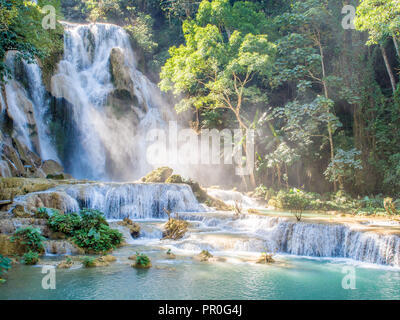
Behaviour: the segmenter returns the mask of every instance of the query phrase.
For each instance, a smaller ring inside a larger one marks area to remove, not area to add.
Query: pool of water
[[[130,245],[117,250],[113,253],[119,260],[108,267],[90,268],[56,269],[56,290],[46,290],[42,288],[42,280],[44,276],[41,266],[33,266],[17,265],[8,273],[7,282],[0,286],[0,299],[47,299],[51,300],[64,299],[291,299],[400,299],[400,269],[370,265],[342,259],[313,259],[284,255],[277,255],[275,264],[261,265],[238,259],[229,259],[225,262],[207,263],[194,261],[190,256],[179,256],[174,260],[165,259],[165,251],[151,247],[141,247]],[[152,259],[153,267],[148,270],[139,270],[132,268],[127,257],[139,249]],[[345,275],[342,267],[354,267],[356,289],[343,289],[342,282]],[[46,257],[40,263],[51,264],[62,258]]]

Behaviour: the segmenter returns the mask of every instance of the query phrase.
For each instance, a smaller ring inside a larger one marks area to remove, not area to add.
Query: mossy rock
[[[176,240],[180,239],[184,236],[188,229],[188,222],[184,220],[170,219],[169,219],[167,223],[164,225],[163,238],[164,239],[169,239]]]
[[[172,175],[173,171],[174,170],[168,167],[161,167],[154,170],[140,180],[143,182],[148,183],[165,183],[168,178]]]
[[[11,178],[0,178],[0,200],[13,200],[14,197],[34,192],[44,191],[54,187],[58,185],[57,181],[52,180],[29,178],[21,178],[13,177]]]
[[[11,236],[3,234],[0,234],[0,254],[4,256],[22,256],[25,252],[25,247],[18,240],[11,242]]]
[[[273,254],[269,254],[265,253],[263,254],[262,254],[260,258],[255,262],[258,264],[268,264],[273,263],[276,261],[273,258]]]
[[[205,262],[211,260],[209,259],[213,258],[213,256],[208,250],[202,250],[201,253],[194,257],[197,260],[201,262]]]
[[[186,182],[184,180],[180,175],[175,174],[171,175],[165,182],[167,183],[174,184],[181,184]]]
[[[130,219],[128,218],[124,218],[123,221],[119,221],[117,224],[128,228],[132,237],[134,238],[138,238],[140,236],[140,232],[141,228],[139,224],[134,222]]]
[[[110,255],[106,255],[98,258],[92,259],[90,259],[90,258],[86,260],[86,264],[84,261],[84,266],[89,268],[96,267],[100,267],[109,266],[111,263],[116,261],[116,257]]]

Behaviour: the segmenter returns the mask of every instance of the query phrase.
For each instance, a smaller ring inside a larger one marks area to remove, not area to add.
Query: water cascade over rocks
[[[187,250],[195,250],[236,251],[286,253],[300,256],[346,258],[371,263],[400,267],[400,239],[399,235],[381,234],[373,232],[365,232],[343,224],[295,222],[287,218],[266,216],[246,215],[239,219],[233,219],[228,215],[220,214],[202,214],[186,214],[183,218],[200,223],[201,233],[194,233],[181,242],[176,244],[179,248]]]
[[[61,102],[61,106],[69,110],[72,129],[69,137],[68,158],[64,164],[73,176],[81,178],[123,180],[136,179],[151,169],[145,163],[146,153],[145,133],[152,128],[162,127],[171,116],[171,108],[164,103],[158,88],[141,73],[136,67],[135,55],[131,47],[127,33],[119,26],[107,24],[95,24],[85,25],[64,23],[64,57],[58,66],[58,70],[51,80],[51,94]]]

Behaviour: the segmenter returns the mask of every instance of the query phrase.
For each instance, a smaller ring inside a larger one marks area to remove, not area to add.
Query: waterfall
[[[85,25],[64,23],[64,57],[58,66],[58,72],[52,77],[51,84],[53,96],[66,101],[71,109],[74,132],[73,143],[68,155],[69,161],[65,165],[72,174],[78,178],[125,180],[137,178],[151,168],[144,165],[145,152],[144,133],[150,128],[159,126],[163,124],[170,111],[165,107],[158,89],[136,67],[135,55],[131,47],[127,33],[119,26],[107,24],[95,24]],[[112,60],[116,69],[112,72]]]
[[[58,156],[51,140],[48,125],[49,102],[46,96],[46,91],[42,79],[42,73],[38,63],[31,63],[29,64],[24,61],[24,67],[26,72],[28,84],[28,90],[33,103],[34,110],[40,149],[40,156],[43,160],[47,160],[51,159],[59,162]]]
[[[328,224],[319,223],[295,222],[287,218],[249,215],[233,221],[228,215],[221,215],[215,216],[208,214],[185,214],[184,218],[193,221],[200,221],[206,228],[219,229],[216,231],[195,234],[177,246],[185,249],[194,247],[198,249],[243,251],[264,252],[262,251],[284,253],[302,256],[317,257],[349,258],[355,260],[371,263],[400,267],[400,239],[399,235],[383,234],[359,230],[349,225],[328,223]]]
[[[130,183],[97,183],[93,184],[62,185],[46,191],[33,193],[15,198],[13,207],[10,211],[17,205],[22,205],[28,210],[34,210],[37,206],[42,206],[56,208],[64,212],[76,212],[80,209],[84,208],[95,209],[104,213],[107,219],[122,219],[127,217],[135,220],[140,219],[166,219],[167,215],[164,210],[164,208],[173,212],[204,212],[205,208],[198,203],[191,189],[188,185],[180,184],[152,184]]]
[[[47,114],[49,110],[49,102],[46,96],[46,91],[43,84],[41,71],[37,62],[29,63],[18,58],[16,51],[9,51],[6,56],[6,63],[11,71],[12,78],[7,81],[4,86],[5,92],[5,97],[1,96],[1,104],[3,109],[7,100],[7,111],[13,122],[14,133],[30,150],[38,153],[43,160],[52,159],[58,161],[58,157],[52,144],[48,128],[47,118]]]
[[[78,202],[81,208],[88,208],[100,210],[105,213],[107,219],[122,219],[126,217],[133,219],[148,219],[161,218],[165,219],[167,217],[164,208],[173,212],[189,212],[204,211],[197,201],[188,185],[160,184],[122,184],[108,183],[104,184],[85,185],[79,188],[74,186],[64,189],[66,193]]]

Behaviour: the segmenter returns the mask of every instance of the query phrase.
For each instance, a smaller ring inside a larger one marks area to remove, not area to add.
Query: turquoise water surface
[[[137,249],[129,246],[113,252],[119,261],[107,267],[86,269],[78,266],[73,269],[56,269],[56,290],[44,290],[41,285],[44,275],[41,266],[16,265],[8,274],[8,281],[0,287],[0,299],[153,299],[400,299],[400,270],[392,268],[360,264],[347,260],[323,259],[325,260],[286,256],[276,256],[277,264],[261,265],[246,262],[240,263],[221,262],[213,263],[196,262],[188,256],[181,256],[174,260],[166,260],[163,252],[152,249],[142,250],[152,259],[153,268],[146,270],[133,269],[126,257]],[[344,266],[354,266],[356,274],[356,290],[342,288],[342,280],[345,275],[342,271]],[[43,258],[42,263],[52,263],[58,258]]]

